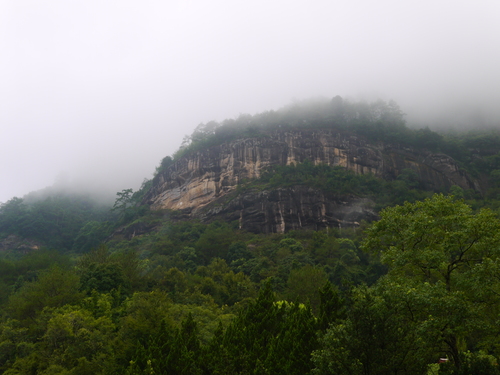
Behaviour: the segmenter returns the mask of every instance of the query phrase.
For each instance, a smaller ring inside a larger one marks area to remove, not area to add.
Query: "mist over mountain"
[[[0,206],[4,222],[3,237],[12,234],[47,241],[46,233],[58,233],[67,219],[71,227],[64,241],[65,248],[81,252],[87,242],[96,245],[121,225],[128,224],[132,233],[151,230],[151,224],[130,224],[150,210],[180,210],[185,218],[213,220],[223,211],[225,220],[239,220],[241,228],[264,233],[285,232],[291,229],[358,226],[361,221],[375,219],[379,209],[386,206],[424,198],[435,192],[453,193],[467,198],[486,201],[498,199],[500,133],[486,124],[475,126],[472,131],[451,132],[440,122],[442,133],[426,128],[409,127],[406,112],[394,101],[343,98],[338,95],[332,98],[318,97],[305,100],[295,100],[282,108],[199,124],[190,135],[185,135],[175,151],[148,166],[150,178],[136,178],[133,163],[124,163],[120,168],[101,175],[90,169],[84,174],[76,167],[70,173],[60,173],[52,185],[9,200]],[[50,217],[45,230],[38,232],[38,222]],[[283,214],[273,201],[286,206],[292,217]],[[10,222],[19,215],[17,225]],[[103,220],[111,220],[106,224],[98,224]]]
[[[402,0],[253,0],[156,0],[134,1],[1,0],[0,5],[0,339],[0,374],[177,374],[286,375],[325,374],[498,375],[500,359],[500,80],[500,1]]]
[[[115,192],[128,187],[137,189],[144,178],[150,178],[159,160],[174,153],[186,134],[190,134],[198,124],[238,117],[240,113],[254,114],[282,107],[293,101],[318,96],[329,98],[339,95],[345,98],[395,100],[407,114],[408,124],[420,127],[459,127],[497,126],[500,78],[497,72],[500,60],[499,2],[485,0],[470,2],[431,1],[405,2],[387,0],[376,2],[362,0],[340,3],[322,0],[308,1],[254,1],[251,5],[227,0],[182,2],[153,0],[142,3],[125,0],[117,6],[92,0],[83,2],[8,0],[2,2],[0,16],[0,46],[4,57],[0,63],[0,127],[0,202],[52,185],[60,173],[67,173],[75,185]]]
[[[292,101],[281,108],[200,123],[171,151],[152,164],[151,178],[132,182],[141,186],[122,185],[121,175],[133,178],[141,163],[122,159],[117,167],[103,159],[109,173],[101,174],[89,164],[87,179],[78,165],[57,177],[53,185],[0,203],[0,372],[7,374],[89,373],[116,374],[174,373],[185,374],[232,374],[267,373],[289,375],[362,373],[363,366],[375,373],[441,374],[498,374],[499,345],[500,273],[500,132],[485,123],[470,131],[435,131],[427,127],[409,127],[406,112],[396,101],[335,96]]]
[[[124,189],[138,190],[143,182],[152,178],[162,159],[168,155],[174,155],[183,144],[182,139],[189,138],[189,133],[184,133],[175,146],[171,145],[172,140],[168,136],[169,144],[164,147],[159,146],[146,157],[142,149],[138,152],[132,151],[136,146],[126,147],[114,149],[110,148],[105,155],[101,153],[89,155],[66,170],[59,172],[52,181],[47,182],[45,187],[40,188],[45,180],[30,179],[33,189],[28,191],[21,189],[10,196],[5,196],[4,202],[16,195],[31,199],[61,192],[73,194],[86,194],[103,203],[112,204],[116,198],[116,193]],[[400,107],[398,102],[394,101],[401,110],[401,119],[409,128],[416,129],[428,128],[441,134],[458,134],[473,131],[496,131],[500,129],[500,116],[497,108],[472,101],[465,102],[452,102],[450,97],[450,101],[442,101],[438,106],[423,108],[418,100],[407,108]],[[241,114],[232,118],[225,118],[218,121],[204,121],[198,124],[199,127],[209,123],[220,124],[230,124],[246,118],[251,118],[256,121],[270,112],[283,115],[282,121],[296,121],[293,117],[309,113],[309,116],[326,116],[320,112],[333,99],[326,97],[314,97],[304,100],[295,99],[282,107],[253,114]],[[346,96],[344,100],[348,103],[368,106],[383,100],[380,96],[361,94],[356,96]],[[122,163],[116,163],[116,159],[123,159]]]

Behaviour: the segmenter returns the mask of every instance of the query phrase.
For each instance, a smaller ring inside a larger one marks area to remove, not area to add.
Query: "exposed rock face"
[[[39,250],[41,246],[37,241],[26,239],[21,238],[15,235],[10,235],[0,241],[0,252],[6,252],[13,251],[17,253],[27,254],[33,251]]]
[[[282,233],[290,230],[303,229],[316,230],[330,228],[357,227],[362,220],[377,220],[377,214],[372,210],[373,202],[367,198],[348,197],[341,200],[327,195],[323,192],[306,186],[295,186],[286,188],[281,188],[269,191],[248,191],[225,203],[213,205],[208,205],[206,209],[202,209],[199,216],[204,219],[217,216],[229,221],[238,220],[240,228],[256,233]]]
[[[135,236],[139,236],[145,234],[149,232],[154,228],[154,224],[141,222],[135,222],[131,224],[120,228],[119,228],[113,232],[111,236],[108,237],[108,240],[113,238],[114,239],[123,239],[132,240]]]
[[[214,210],[201,209],[236,189],[240,182],[259,177],[264,168],[274,165],[288,165],[309,160],[314,164],[326,164],[332,166],[341,166],[360,174],[370,173],[388,179],[394,179],[405,169],[409,168],[415,171],[426,188],[432,190],[445,190],[455,184],[465,189],[480,189],[479,185],[461,170],[453,159],[446,155],[381,143],[374,144],[359,136],[334,130],[275,131],[265,137],[240,139],[191,154],[178,160],[171,166],[155,177],[152,188],[143,200],[154,209],[186,209],[194,215],[204,210],[206,215]],[[347,202],[334,202],[317,191],[297,188],[257,193],[250,196],[239,196],[221,210],[231,217],[239,216],[241,227],[261,232],[279,232],[293,228],[331,226],[357,222],[361,216],[371,215],[369,209],[365,209],[366,204],[357,199]],[[352,220],[346,212],[356,212],[367,211]]]

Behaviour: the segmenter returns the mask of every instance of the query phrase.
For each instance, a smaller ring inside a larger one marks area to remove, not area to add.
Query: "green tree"
[[[73,306],[66,306],[56,312],[48,322],[46,331],[42,339],[42,350],[47,354],[49,365],[56,365],[61,366],[75,373],[81,373],[83,369],[93,370],[93,373],[109,373],[109,369],[113,367],[114,355],[114,348],[113,343],[115,327],[109,317],[103,316],[96,318],[89,311]]]
[[[93,220],[88,222],[79,230],[78,234],[74,240],[73,249],[79,252],[83,252],[99,246],[106,238],[110,233],[109,226],[104,223]]]
[[[471,208],[462,201],[456,201],[452,197],[439,194],[423,201],[385,209],[380,213],[381,219],[368,229],[364,249],[380,253],[381,261],[389,267],[388,273],[383,279],[385,285],[397,286],[402,285],[410,294],[427,302],[420,305],[420,309],[424,310],[429,329],[428,336],[435,332],[440,332],[439,342],[443,345],[441,350],[450,356],[458,369],[461,365],[461,352],[469,345],[487,344],[487,338],[498,331],[491,322],[491,311],[498,311],[500,301],[498,292],[500,280],[495,276],[500,268],[500,222],[494,213],[486,209],[474,213]],[[482,337],[479,341],[471,342],[473,337]]]
[[[427,364],[433,362],[433,337],[421,336],[420,331],[425,327],[415,317],[411,310],[418,308],[417,304],[406,297],[406,290],[393,289],[389,291],[385,288],[369,288],[362,286],[352,290],[350,298],[350,305],[345,319],[333,321],[320,340],[320,349],[313,352],[313,361],[315,365],[314,374],[331,374],[348,375],[352,374],[375,375],[396,374],[419,375],[425,375],[427,371]]]
[[[257,299],[249,303],[246,309],[240,313],[233,323],[229,325],[222,338],[216,335],[213,340],[219,343],[218,347],[212,344],[208,345],[216,351],[209,361],[210,373],[229,374],[307,374],[313,366],[310,357],[311,351],[317,348],[316,330],[317,324],[309,306],[285,301],[275,301],[275,295],[271,288],[271,282],[266,282],[261,289]]]
[[[320,300],[319,290],[327,283],[328,279],[326,272],[322,268],[309,265],[305,265],[304,267],[292,270],[288,278],[286,295],[288,300],[304,303],[310,303],[311,306],[314,313],[319,312]]]
[[[24,200],[18,197],[14,197],[5,203],[0,204],[0,235],[4,235],[12,233],[18,234],[22,234],[23,232],[28,213],[28,209],[24,202]]]
[[[117,197],[113,206],[113,210],[118,210],[122,215],[128,207],[129,208],[132,204],[133,189],[124,189],[120,192],[115,193],[119,197]]]
[[[115,193],[118,197],[116,199],[112,209],[112,211],[117,211],[119,216],[118,222],[122,224],[128,223],[140,217],[145,215],[149,210],[149,206],[145,205],[140,205],[140,201],[146,192],[150,183],[149,181],[144,181],[140,191],[133,192],[133,189],[125,189],[120,192]]]
[[[253,297],[255,294],[254,287],[249,277],[241,272],[234,273],[223,259],[216,258],[207,266],[200,266],[196,271],[194,280],[199,282],[200,287],[200,291],[205,294],[210,294],[219,305],[232,305],[246,298]]]
[[[196,250],[200,259],[204,260],[205,264],[209,264],[212,259],[217,257],[226,259],[228,254],[229,247],[237,238],[237,234],[233,228],[232,228],[227,223],[215,222],[208,225],[203,233],[199,238],[195,245]]]
[[[81,289],[90,292],[94,290],[101,293],[111,292],[113,290],[120,290],[125,293],[129,292],[130,287],[129,283],[127,283],[124,277],[122,268],[117,263],[109,263],[105,264],[93,263],[81,274]]]
[[[125,303],[125,307],[124,315],[121,321],[121,326],[118,335],[120,340],[118,345],[123,356],[122,360],[126,362],[136,356],[136,352],[141,346],[146,347],[150,338],[156,334],[162,321],[164,321],[167,328],[173,327],[173,323],[169,315],[169,309],[172,304],[166,293],[158,290],[148,292],[134,293]]]
[[[27,325],[33,322],[39,313],[46,307],[61,307],[67,304],[77,303],[83,298],[83,294],[79,291],[80,283],[78,275],[71,271],[55,266],[41,273],[36,281],[26,283],[14,294],[9,299],[7,306],[7,311],[9,315]]]
[[[345,318],[345,310],[344,301],[341,297],[337,288],[333,286],[329,281],[319,290],[320,302],[318,318],[318,323],[319,329],[324,330],[328,328],[329,324],[334,322],[342,318]]]

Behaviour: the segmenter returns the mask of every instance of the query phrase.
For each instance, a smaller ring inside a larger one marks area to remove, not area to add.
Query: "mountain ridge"
[[[224,196],[235,191],[242,182],[260,178],[265,171],[271,167],[296,165],[307,161],[314,165],[327,165],[331,167],[341,167],[360,175],[371,175],[388,180],[394,180],[405,170],[413,170],[424,189],[432,191],[447,191],[455,185],[463,189],[484,193],[479,180],[472,177],[452,158],[444,154],[402,145],[373,141],[354,133],[335,129],[286,129],[270,131],[257,137],[246,137],[240,138],[186,154],[158,173],[142,202],[154,209],[165,209],[182,210],[192,217],[210,218],[224,212],[231,218],[239,218],[240,226],[244,229],[260,227],[264,233],[278,232],[305,227],[315,229],[326,226],[359,225],[359,220],[376,218],[370,207],[371,203],[367,202],[360,207],[363,213],[354,220],[346,220],[334,213],[345,211],[352,203],[354,211],[359,210],[359,196],[344,196],[342,200],[329,198],[316,190],[317,199],[312,198],[310,190],[275,190],[279,196],[287,196],[283,200],[271,192],[248,195],[246,199],[239,196],[236,200],[240,204],[228,204],[221,201]],[[257,201],[261,203],[261,212],[270,212],[259,218],[265,222],[260,224],[244,218],[255,214]],[[215,202],[225,205],[216,209],[202,210]],[[312,220],[316,225],[301,225]],[[289,214],[279,213],[285,209]],[[290,218],[297,215],[297,219]]]

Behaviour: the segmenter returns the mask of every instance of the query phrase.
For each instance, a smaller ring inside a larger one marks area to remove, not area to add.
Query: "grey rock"
[[[278,130],[261,137],[239,139],[186,155],[161,172],[154,178],[152,187],[145,197],[143,203],[150,205],[152,209],[172,209],[190,213],[191,217],[199,217],[205,220],[221,215],[228,219],[239,220],[241,227],[254,232],[270,233],[302,228],[317,229],[327,227],[357,226],[362,219],[373,220],[376,216],[371,207],[373,203],[368,200],[352,196],[341,202],[334,197],[325,196],[323,192],[309,188],[297,187],[241,194],[230,200],[224,199],[230,194],[234,196],[239,183],[260,177],[265,168],[277,165],[290,165],[308,160],[314,164],[324,164],[343,167],[358,174],[370,174],[390,180],[395,179],[405,168],[414,170],[423,186],[430,191],[447,191],[453,184],[465,189],[472,189],[481,192],[480,184],[465,173],[451,157],[429,151],[380,142],[370,142],[361,136],[332,129],[318,130],[303,130]]]

